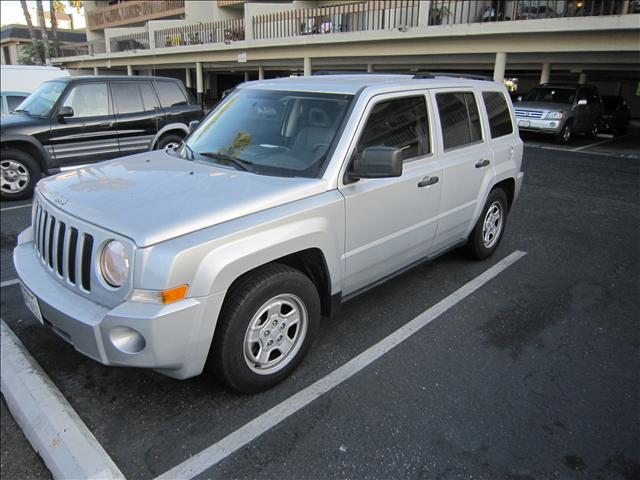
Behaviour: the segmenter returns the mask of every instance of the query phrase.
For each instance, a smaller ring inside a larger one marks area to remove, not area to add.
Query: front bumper
[[[537,120],[520,117],[516,117],[518,122],[518,127],[520,131],[526,131],[544,133],[556,134],[560,132],[563,125],[563,119],[555,120]]]
[[[154,369],[173,378],[184,379],[200,374],[204,367],[211,343],[214,326],[224,298],[224,292],[206,297],[190,298],[169,305],[149,304],[126,301],[111,310],[78,294],[58,282],[43,266],[36,253],[33,240],[20,243],[13,251],[14,263],[19,279],[37,298],[45,325],[71,344],[80,352],[105,365],[141,367]],[[122,344],[122,332],[130,332],[129,328],[139,333],[144,340],[132,346]]]

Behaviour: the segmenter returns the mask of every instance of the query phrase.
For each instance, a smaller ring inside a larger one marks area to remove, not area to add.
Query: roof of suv
[[[480,80],[443,76],[439,77],[436,73],[434,78],[416,78],[412,75],[400,74],[384,74],[379,74],[318,75],[307,77],[293,77],[245,82],[241,88],[300,91],[326,93],[355,94],[362,88],[373,86],[387,87],[391,89],[432,88],[457,86],[456,87],[486,85],[497,83]]]
[[[177,79],[169,77],[149,76],[144,76],[114,75],[82,75],[80,76],[76,76],[60,77],[51,80],[54,81],[60,81],[68,83],[78,81],[98,81],[107,79],[114,80],[134,80],[132,81],[141,80],[161,80],[178,81]]]

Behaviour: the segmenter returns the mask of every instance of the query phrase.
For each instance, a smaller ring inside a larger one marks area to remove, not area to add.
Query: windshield
[[[48,115],[54,105],[66,87],[66,83],[64,82],[51,81],[43,83],[40,87],[25,99],[15,110],[17,112],[25,112],[35,116],[44,116]]]
[[[208,116],[202,122],[188,138],[181,152],[188,159],[213,163],[266,175],[316,177],[324,164],[327,154],[352,97],[347,95],[284,91],[238,90]]]
[[[533,90],[525,97],[524,101],[542,102],[546,102],[568,104],[572,104],[575,96],[575,89],[559,88],[552,88],[538,87]]]

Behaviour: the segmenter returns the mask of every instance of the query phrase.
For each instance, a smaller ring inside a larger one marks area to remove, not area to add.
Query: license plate
[[[43,320],[38,301],[35,295],[28,290],[25,286],[21,284],[21,288],[24,300],[27,307],[40,322],[44,324]]]
[[[518,122],[518,126],[521,127],[529,127],[530,125],[530,121],[521,120]]]

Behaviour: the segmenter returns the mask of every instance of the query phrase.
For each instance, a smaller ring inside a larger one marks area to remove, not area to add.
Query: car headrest
[[[308,122],[310,126],[319,127],[330,127],[330,120],[328,115],[325,111],[320,108],[315,107],[309,110]]]

